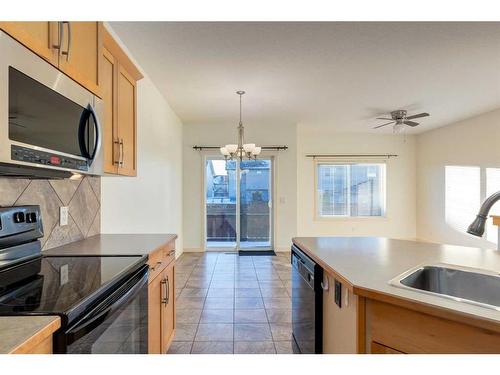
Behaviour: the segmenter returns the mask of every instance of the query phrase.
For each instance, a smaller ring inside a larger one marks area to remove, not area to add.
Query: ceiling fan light
[[[405,128],[405,125],[402,123],[396,123],[393,128],[393,132],[396,134],[400,134],[404,132]]]
[[[225,147],[220,147],[220,153],[225,156],[229,156],[230,153],[229,152],[227,148]]]
[[[238,145],[236,144],[229,144],[225,146],[225,147],[230,154],[234,154],[237,150],[238,149]]]
[[[254,147],[251,153],[252,153],[252,155],[256,156],[260,154],[261,152],[261,147]]]
[[[244,143],[243,148],[246,153],[253,153],[251,152],[255,149],[256,145],[251,143],[252,144],[245,144]]]

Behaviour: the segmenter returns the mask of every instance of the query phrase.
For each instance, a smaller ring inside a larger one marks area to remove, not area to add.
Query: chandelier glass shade
[[[245,91],[237,91],[236,93],[240,98],[240,119],[238,127],[238,144],[228,144],[220,148],[220,152],[226,160],[231,160],[238,159],[241,161],[245,158],[257,160],[257,156],[262,152],[262,148],[257,146],[253,143],[244,143],[244,129],[242,121],[242,97],[245,93]]]

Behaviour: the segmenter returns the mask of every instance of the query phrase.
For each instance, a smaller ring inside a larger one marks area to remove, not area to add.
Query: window
[[[369,164],[361,163],[348,163],[319,162],[316,166],[316,206],[318,217],[357,217],[380,216],[385,215],[385,164],[381,163],[373,163]]]

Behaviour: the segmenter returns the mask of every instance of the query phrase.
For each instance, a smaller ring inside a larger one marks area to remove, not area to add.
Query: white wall
[[[298,141],[297,154],[297,236],[333,236],[337,235],[354,236],[383,236],[397,238],[414,239],[416,235],[415,221],[416,217],[415,199],[415,140],[413,136],[405,136],[353,133],[336,133],[331,131],[315,129],[299,124],[297,134]],[[314,162],[312,158],[306,158],[307,154],[332,154],[395,154],[399,156],[388,160],[386,169],[387,181],[386,185],[387,195],[386,209],[387,213],[386,218],[353,218],[315,219],[314,204],[315,195],[314,186]]]
[[[193,145],[218,145],[236,142],[237,136],[236,123],[224,125],[214,126],[202,125],[184,125],[183,153],[184,167],[184,218],[184,246],[186,251],[203,251],[203,222],[203,165],[204,155],[209,155],[210,153],[199,152],[192,149]],[[284,124],[272,124],[268,126],[259,123],[258,127],[250,125],[245,126],[245,137],[246,141],[262,145],[271,145],[284,144],[289,146],[289,150],[276,153],[275,165],[276,171],[275,179],[277,194],[275,198],[276,223],[275,230],[275,246],[277,250],[289,249],[291,238],[296,235],[296,172],[296,133],[294,125]],[[212,154],[218,155],[218,150]]]
[[[500,190],[500,179],[493,177],[500,165],[500,109],[476,117],[421,134],[417,138],[417,237],[426,240],[453,244],[496,248],[497,232],[491,225],[487,228],[489,241],[466,234],[466,228],[474,218],[481,201],[489,194],[496,190]]]
[[[182,223],[182,123],[149,78],[145,76],[137,85],[137,177],[102,177],[102,233],[175,233],[179,235],[177,242],[178,255],[183,248]]]

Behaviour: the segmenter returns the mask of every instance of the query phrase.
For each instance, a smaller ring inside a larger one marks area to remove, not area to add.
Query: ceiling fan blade
[[[408,116],[404,119],[414,119],[424,117],[430,116],[429,113],[421,113],[419,114],[414,115],[410,116]]]
[[[403,123],[409,126],[414,127],[418,125],[419,125],[419,123],[411,121],[404,121]]]
[[[393,120],[395,119],[389,118],[377,118],[375,119],[386,120]]]
[[[393,121],[383,124],[373,127],[373,129],[381,128],[382,127],[396,122],[394,121]]]

